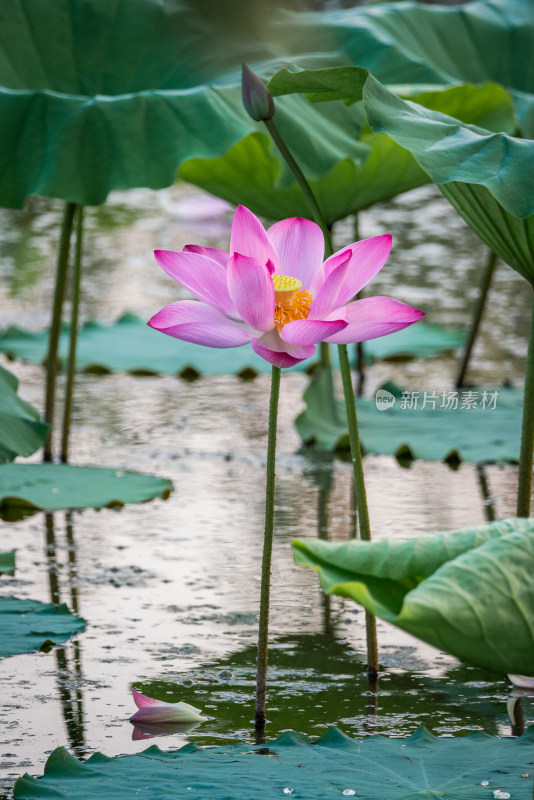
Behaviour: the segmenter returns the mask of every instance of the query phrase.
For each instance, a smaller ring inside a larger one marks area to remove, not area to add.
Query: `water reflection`
[[[85,754],[84,715],[82,686],[83,681],[81,642],[77,639],[66,646],[57,646],[54,651],[56,663],[57,687],[70,747],[79,758]],[[65,537],[68,557],[65,586],[61,588],[60,575],[63,567],[59,564],[54,514],[45,512],[45,552],[51,603],[58,604],[67,600],[71,611],[78,615],[79,611],[77,580],[76,546],[72,511],[65,514]]]

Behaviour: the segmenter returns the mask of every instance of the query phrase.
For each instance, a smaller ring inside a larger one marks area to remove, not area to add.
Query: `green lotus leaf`
[[[58,605],[43,603],[33,600],[22,599],[13,597],[0,597],[0,658],[42,649],[49,649],[52,645],[62,643],[87,626],[85,620],[72,614],[65,604]]]
[[[375,133],[385,133],[412,154],[420,166],[440,188],[475,231],[499,256],[534,285],[534,184],[530,179],[534,166],[534,141],[514,137],[502,132],[495,133],[474,125],[463,123],[456,118],[401,99],[363,69],[354,67],[354,81],[357,86],[362,85],[362,76],[367,76],[361,91],[368,124]],[[286,93],[303,80],[295,81],[296,73],[283,70],[272,78],[273,91]],[[306,72],[307,87],[311,88],[316,80],[319,88],[325,83],[320,70]],[[346,68],[339,73],[339,85],[345,86],[348,74]],[[335,84],[337,68],[328,69],[330,85]]]
[[[8,551],[10,552],[0,553],[0,574],[5,573],[13,573],[15,569],[15,551]]]
[[[366,125],[362,105],[347,109],[335,103],[327,103],[331,131],[350,119],[354,126],[359,158],[341,158],[329,172],[309,182],[328,224],[428,182],[428,177],[410,153],[387,136],[373,134]],[[258,213],[272,219],[298,215],[309,216],[309,209],[300,189],[292,178],[288,178],[269,136],[265,133],[258,132],[245,137],[221,156],[186,160],[178,171],[181,178],[233,203],[243,203]],[[478,87],[468,85],[437,91],[419,92],[415,97],[421,104],[458,117],[464,121],[497,130],[513,130],[515,125],[512,102],[506,92],[494,83]],[[283,89],[283,71],[272,78],[269,85],[275,94]],[[310,71],[290,74],[292,91],[298,78],[308,76]],[[333,73],[341,79],[348,71],[354,76],[354,69],[338,68]],[[366,80],[366,72],[355,73],[361,81],[353,91],[361,93],[362,75]],[[326,128],[321,146],[328,146],[329,132]],[[329,69],[310,73],[316,75],[331,74]],[[302,144],[294,151],[300,157]]]
[[[283,62],[276,44],[262,46],[255,40],[243,45],[243,37],[232,46],[219,32],[212,14],[183,0],[163,3],[152,0],[136,0],[111,5],[107,0],[57,0],[51,10],[39,0],[15,0],[3,7],[0,34],[0,205],[20,207],[29,193],[86,204],[101,204],[112,189],[145,186],[155,189],[173,184],[178,166],[186,158],[219,155],[257,127],[242,109],[240,63],[247,60],[260,72],[270,72]],[[314,177],[332,168],[339,158],[357,154],[350,122],[341,120],[334,131],[326,132],[327,120],[302,98],[292,98],[277,109],[278,124],[290,143],[297,144],[306,172]]]
[[[145,502],[158,497],[167,498],[174,487],[169,480],[135,472],[93,467],[83,467],[45,463],[37,464],[14,463],[0,466],[0,515],[10,518],[40,510],[53,511],[61,509],[119,507],[127,503]]]
[[[12,373],[0,366],[0,464],[12,461],[17,455],[28,456],[40,448],[46,438],[49,426],[41,421],[39,413],[32,405],[21,399],[17,393],[19,381]]]
[[[340,64],[350,64],[367,68],[379,80],[404,96],[423,85],[442,87],[464,83],[494,82],[503,86],[514,99],[516,114],[523,136],[534,139],[534,76],[531,69],[532,43],[534,36],[534,5],[528,0],[477,0],[469,3],[447,7],[443,5],[434,6],[413,2],[383,3],[364,8],[351,8],[299,14],[286,14],[280,24],[280,35],[285,41],[286,49],[298,53],[305,45],[308,52],[327,53]],[[356,99],[355,85],[347,69],[333,85],[325,73],[321,78],[321,86],[306,87],[306,79],[300,76],[301,87],[294,91],[328,93],[331,98]]]
[[[112,325],[103,325],[97,322],[88,322],[80,331],[77,349],[77,370],[102,372],[117,371],[151,374],[160,373],[193,377],[202,374],[235,374],[251,377],[259,373],[270,373],[270,365],[247,346],[236,348],[216,350],[163,336],[133,314],[126,314]],[[458,347],[463,343],[463,334],[457,330],[423,324],[408,328],[386,337],[365,342],[365,352],[370,360],[397,357],[429,356]],[[0,336],[0,350],[13,358],[19,358],[32,363],[42,363],[47,354],[48,332],[33,333],[12,326]],[[60,341],[59,360],[64,366],[68,353],[68,327],[64,327]],[[312,362],[302,362],[296,369],[307,370]]]
[[[459,658],[492,669],[510,673],[529,674],[532,670],[532,654],[534,650],[534,596],[532,578],[534,563],[534,519],[511,519],[469,529],[400,541],[327,543],[319,540],[295,541],[293,545],[297,564],[318,570],[323,591],[354,600],[378,617]]]
[[[422,728],[407,738],[390,738],[379,736],[355,739],[345,736],[338,728],[331,728],[313,744],[306,736],[289,731],[277,739],[262,745],[240,743],[203,749],[190,744],[176,751],[162,751],[156,745],[140,753],[110,758],[98,753],[81,763],[62,746],[53,751],[46,762],[44,776],[38,780],[27,774],[18,779],[14,789],[14,800],[32,800],[45,797],[64,798],[98,797],[102,800],[118,800],[153,791],[162,800],[185,798],[231,797],[237,800],[275,800],[285,793],[316,800],[351,794],[371,800],[413,800],[424,797],[439,797],[443,800],[472,800],[482,797],[480,782],[489,779],[491,788],[506,790],[513,797],[525,797],[526,781],[521,775],[529,771],[534,749],[532,730],[518,739],[506,739],[475,733],[459,738],[437,738]]]
[[[519,455],[523,393],[514,388],[486,389],[482,388],[436,393],[426,392],[405,392],[393,384],[385,384],[377,394],[384,393],[386,400],[381,407],[377,408],[377,399],[358,398],[356,403],[362,447],[366,453],[393,455],[403,459],[444,460],[456,465],[459,460],[476,463],[499,462],[517,462]],[[295,424],[303,441],[329,451],[348,449],[349,445],[345,406],[343,401],[334,397],[331,373],[324,371],[312,379],[304,394],[306,409],[296,420]]]

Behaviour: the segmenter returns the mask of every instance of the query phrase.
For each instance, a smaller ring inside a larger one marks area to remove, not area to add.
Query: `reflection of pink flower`
[[[133,689],[132,690],[133,698],[138,710],[130,719],[131,722],[138,723],[152,724],[173,723],[187,723],[204,721],[206,718],[201,715],[199,710],[184,702],[170,703],[147,697]]]
[[[387,297],[372,297],[350,302],[357,292],[373,278],[385,263],[391,248],[391,235],[376,236],[353,244],[334,254],[323,263],[324,241],[320,227],[307,219],[291,218],[276,223],[266,232],[256,215],[240,205],[235,212],[231,233],[230,252],[188,244],[181,252],[155,251],[156,261],[167,273],[198,299],[173,302],[152,317],[148,325],[178,339],[216,348],[237,347],[250,342],[254,351],[275,366],[289,367],[314,355],[316,344],[323,340],[337,344],[353,343],[383,336],[404,328],[420,319],[425,314],[407,305]]]

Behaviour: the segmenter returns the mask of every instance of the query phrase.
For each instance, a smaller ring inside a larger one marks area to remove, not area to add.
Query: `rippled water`
[[[0,757],[6,798],[13,779],[25,771],[40,775],[47,753],[62,743],[81,756],[100,750],[109,755],[143,750],[146,736],[133,740],[131,686],[170,700],[184,700],[203,709],[210,721],[157,741],[162,747],[252,738],[254,665],[262,533],[269,378],[264,375],[249,383],[232,376],[206,377],[190,383],[168,376],[80,375],[76,390],[73,462],[137,469],[173,479],[175,490],[169,499],[122,509],[35,516],[17,523],[2,524],[2,550],[17,548],[17,573],[0,581],[1,592],[45,601],[61,598],[88,620],[87,632],[53,652],[21,655],[1,661]],[[382,674],[378,695],[370,694],[364,674],[365,640],[363,612],[353,604],[323,598],[314,573],[294,567],[289,544],[295,536],[351,537],[354,525],[350,510],[351,469],[342,461],[303,450],[293,425],[308,378],[288,371],[282,378],[267,733],[270,738],[289,728],[316,735],[335,723],[349,734],[383,733],[406,736],[422,724],[440,736],[477,730],[510,735],[505,682],[493,673],[465,665],[380,622],[378,626]],[[114,194],[106,208],[89,209],[82,317],[110,322],[128,309],[145,318],[179,295],[175,284],[156,267],[151,254],[154,247],[179,249],[189,242],[225,246],[232,214],[213,207],[212,217],[199,219],[205,204],[198,192],[178,186],[158,194],[147,191]],[[392,232],[395,246],[388,264],[373,283],[373,294],[389,294],[427,310],[430,321],[465,328],[486,251],[434,188],[426,187],[361,215],[361,236]],[[373,537],[410,537],[476,524],[486,520],[481,478],[488,482],[494,515],[514,515],[516,468],[489,466],[482,473],[469,463],[452,472],[445,464],[417,462],[405,470],[393,458],[373,456],[365,459]],[[60,207],[53,202],[35,201],[23,212],[0,211],[0,322],[39,329],[47,325]],[[527,282],[500,264],[470,375],[473,383],[521,382],[531,299]],[[367,393],[390,378],[425,391],[450,389],[458,362],[454,355],[421,361],[375,364],[368,372]],[[20,377],[23,397],[42,407],[43,377],[40,367],[0,360]],[[334,230],[338,247],[353,240],[348,221]],[[524,703],[526,722],[533,719],[533,708]]]

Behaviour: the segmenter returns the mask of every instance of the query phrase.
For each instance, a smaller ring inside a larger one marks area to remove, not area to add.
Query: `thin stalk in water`
[[[367,540],[371,538],[361,451],[357,423],[355,399],[346,345],[338,345],[338,352],[343,383],[345,404],[347,412],[351,457],[353,468],[361,539]],[[323,232],[325,243],[325,259],[334,253],[330,232],[312,190],[305,177],[280,135],[271,118],[263,120],[273,140],[295,177],[307,200],[315,220]],[[366,613],[367,649],[368,674],[371,679],[378,674],[378,658],[376,628],[376,621],[373,615]]]
[[[61,327],[62,315],[70,248],[70,242],[76,205],[68,202],[65,206],[61,232],[57,263],[52,316],[46,365],[46,390],[44,420],[53,427],[55,401],[55,394],[57,374],[57,356]],[[53,449],[53,443],[52,438],[53,428],[51,427],[44,445],[43,459],[46,463],[52,461]]]
[[[360,536],[363,541],[371,541],[371,533],[361,450],[354,393],[349,362],[346,345],[338,345],[338,350],[346,407],[351,456],[353,469]],[[368,675],[370,679],[376,679],[378,672],[378,653],[375,617],[366,610],[367,655]]]
[[[460,389],[464,386],[467,370],[484,311],[489,290],[498,259],[498,256],[492,251],[490,251],[487,264],[484,271],[469,333],[465,346],[462,360],[455,384],[456,388]]]
[[[272,370],[270,399],[266,477],[265,523],[261,580],[259,627],[258,641],[255,722],[257,736],[262,736],[265,728],[266,688],[268,649],[268,633],[270,590],[271,560],[274,525],[275,471],[277,426],[278,407],[280,388],[281,369],[273,365]]]
[[[534,303],[532,315],[526,365],[521,442],[519,461],[517,512],[517,517],[528,517],[530,513],[530,506],[534,449]]]
[[[61,463],[67,463],[68,459],[69,441],[71,422],[76,362],[76,355],[78,332],[81,274],[83,227],[83,206],[78,204],[76,218],[76,243],[72,287],[72,300],[68,362],[63,421],[61,451]]]

